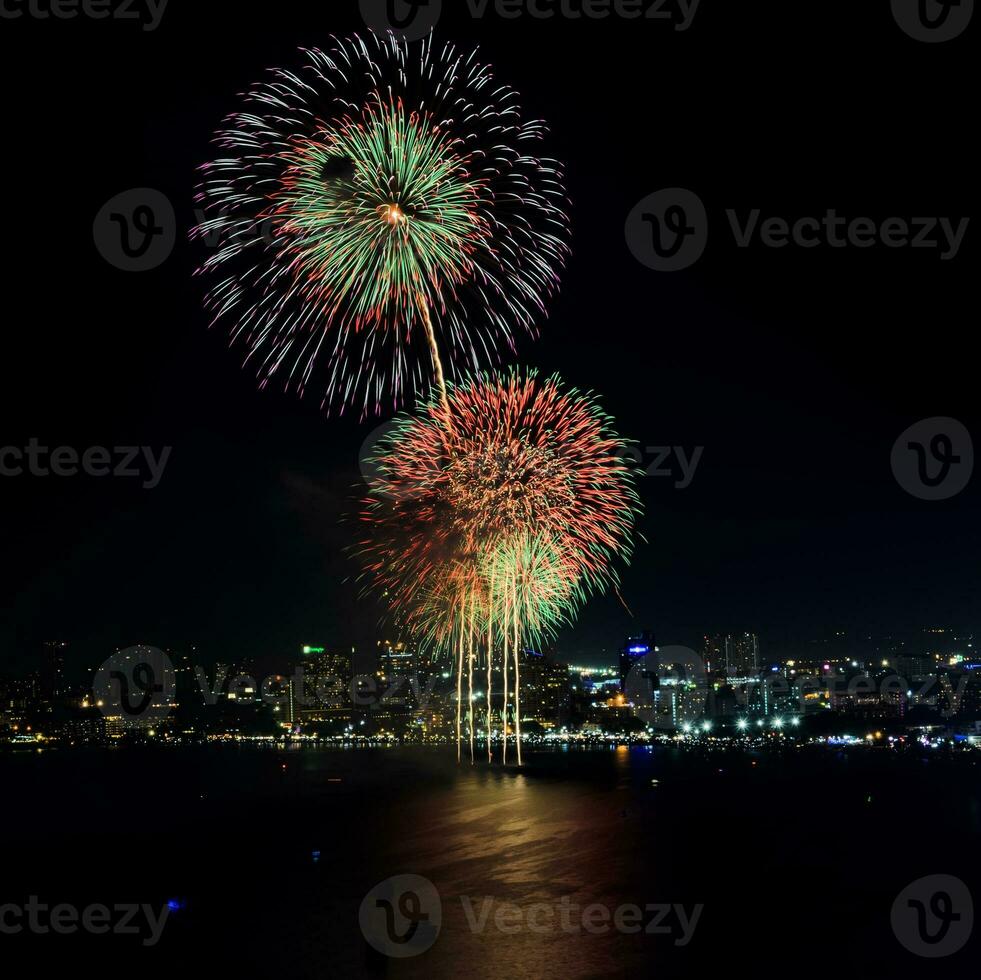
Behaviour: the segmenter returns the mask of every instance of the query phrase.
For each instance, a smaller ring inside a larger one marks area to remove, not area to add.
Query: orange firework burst
[[[590,395],[565,390],[558,379],[514,372],[504,377],[480,377],[455,387],[414,414],[400,417],[393,431],[379,444],[374,464],[379,475],[360,514],[367,533],[359,549],[370,584],[389,595],[402,620],[455,657],[458,668],[458,732],[462,707],[462,680],[465,663],[471,692],[474,663],[482,655],[489,666],[499,651],[507,684],[508,662],[513,656],[517,745],[520,763],[519,653],[527,643],[537,643],[571,620],[588,596],[617,584],[616,561],[629,557],[638,505],[633,472],[624,462],[624,444]],[[468,726],[473,746],[474,726],[472,700]],[[488,689],[488,752],[492,722]],[[507,732],[507,700],[502,725]]]

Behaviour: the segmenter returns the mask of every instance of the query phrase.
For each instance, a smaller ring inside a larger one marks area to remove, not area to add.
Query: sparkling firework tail
[[[469,718],[469,740],[471,765],[475,764],[475,715],[474,711],[475,705],[473,689],[475,654],[475,639],[474,618],[472,614],[468,632],[468,676]],[[473,606],[477,604],[475,598]]]
[[[435,333],[430,315],[428,303],[424,295],[420,291],[417,295],[420,312],[428,339],[435,375],[437,390],[441,404],[448,418],[451,414],[447,394],[444,372]]]
[[[515,614],[514,621],[514,644],[513,642],[515,677],[515,732],[517,763],[519,767],[523,764],[522,755],[521,725],[520,690],[520,673],[519,644],[520,636],[518,619]]]
[[[461,727],[462,698],[463,658],[463,639],[462,634],[457,638],[458,654],[457,687],[456,737],[457,749],[457,760],[459,765],[461,761],[462,732]]]
[[[507,765],[508,731],[508,700],[509,696],[508,687],[508,679],[509,667],[506,652],[502,658],[503,690],[502,729],[502,764]]]
[[[487,728],[487,751],[489,764],[493,761],[492,748],[492,697],[493,679],[492,675],[493,661],[492,653],[493,649],[493,618],[489,614],[488,618],[486,647],[487,653],[487,716],[486,720]],[[489,582],[488,599],[489,608],[493,609],[495,590],[495,581],[494,570],[492,569]]]

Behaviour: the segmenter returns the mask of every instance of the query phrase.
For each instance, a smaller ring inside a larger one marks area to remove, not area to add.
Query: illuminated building
[[[693,675],[691,664],[663,664],[657,685],[651,691],[651,712],[650,725],[661,728],[681,728],[686,724],[698,722],[705,718],[707,713],[708,690],[703,678]]]
[[[67,644],[63,642],[53,641],[43,643],[40,677],[40,695],[44,701],[53,702],[61,698],[65,693],[65,680],[64,675]]]
[[[906,654],[895,658],[895,664],[899,672],[909,680],[921,680],[936,675],[940,659],[940,654]]]
[[[38,686],[35,674],[22,679],[0,680],[0,728],[7,727],[13,730],[23,730],[27,725],[29,715],[37,708]]]
[[[639,635],[628,638],[619,653],[620,680],[620,692],[626,695],[628,691],[628,678],[638,665],[643,665],[641,675],[645,679],[649,677],[647,666],[644,662],[649,653],[656,652],[656,648],[653,633],[649,631],[645,631]]]
[[[731,680],[746,679],[756,677],[759,673],[760,664],[758,639],[756,634],[744,633],[736,636],[729,634],[725,639],[725,668],[727,677]]]
[[[335,729],[345,726],[352,721],[352,695],[353,671],[351,654],[340,652],[331,653],[323,646],[304,645],[297,675],[292,682],[291,698],[288,703],[288,712],[303,724],[323,724]]]
[[[702,656],[705,663],[706,671],[710,673],[724,673],[726,669],[725,651],[726,647],[726,637],[720,634],[704,636]]]
[[[388,733],[403,736],[414,721],[418,721],[421,727],[434,724],[432,714],[424,710],[415,711],[418,700],[425,700],[420,685],[425,685],[425,681],[420,678],[420,662],[415,645],[404,641],[386,640],[379,640],[376,645],[376,690],[370,698],[369,715],[372,733]]]
[[[382,680],[407,677],[416,671],[419,667],[417,652],[414,645],[403,642],[393,642],[389,640],[382,640],[377,643],[377,676]]]
[[[104,743],[107,738],[107,720],[99,709],[94,708],[67,710],[59,713],[55,723],[55,732],[58,738],[70,744],[83,744]]]
[[[561,723],[569,709],[571,690],[568,666],[552,661],[544,655],[527,649],[523,654],[521,669],[521,721],[533,721],[545,728],[551,728]]]

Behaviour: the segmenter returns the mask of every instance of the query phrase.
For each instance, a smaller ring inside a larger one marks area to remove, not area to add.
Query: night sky
[[[899,31],[885,2],[853,4],[704,1],[687,32],[655,21],[470,18],[464,3],[452,0],[440,23],[439,38],[480,42],[484,59],[521,92],[528,114],[549,120],[551,154],[566,162],[573,210],[573,257],[539,340],[522,339],[518,361],[599,393],[623,434],[646,446],[705,447],[690,487],[652,476],[641,481],[644,535],[621,589],[635,619],[613,598],[594,600],[558,646],[574,662],[606,660],[629,631],[651,628],[663,643],[693,643],[705,631],[751,629],[773,654],[835,629],[886,632],[942,624],[974,630],[978,617],[979,476],[951,501],[925,502],[908,495],[892,476],[889,453],[900,432],[922,418],[951,415],[981,437],[977,384],[973,225],[955,259],[942,262],[937,249],[736,248],[723,213],[761,208],[764,216],[941,217],[970,216],[966,46],[920,44]],[[2,22],[6,201],[0,446],[173,446],[161,485],[146,491],[137,479],[0,477],[2,572],[0,671],[33,663],[42,639],[65,638],[88,667],[117,647],[143,642],[213,658],[286,656],[303,643],[369,647],[379,635],[380,607],[359,597],[355,565],[343,552],[354,530],[341,522],[357,491],[359,447],[380,420],[325,418],[316,396],[300,401],[273,386],[261,392],[220,328],[209,332],[192,272],[202,253],[187,243],[196,166],[211,158],[210,136],[242,91],[268,67],[295,62],[294,50],[362,27],[356,2],[245,4],[172,0],[157,31],[106,20]],[[93,244],[92,219],[113,194],[145,185],[173,200],[182,231],[169,262],[146,274],[124,273],[105,263]],[[662,187],[687,187],[703,198],[712,222],[707,252],[692,268],[671,275],[646,269],[628,251],[623,223],[638,200]]]

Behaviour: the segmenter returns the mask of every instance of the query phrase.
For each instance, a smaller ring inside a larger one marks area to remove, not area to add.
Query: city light
[[[225,661],[216,666],[235,683],[218,692],[228,716],[207,713],[198,721],[178,720],[172,712],[180,699],[171,696],[170,709],[140,722],[121,718],[110,710],[102,692],[85,683],[58,692],[39,690],[35,679],[0,676],[0,745],[65,747],[147,740],[162,746],[204,741],[370,744],[377,741],[443,745],[455,740],[458,698],[454,672],[448,663],[419,653],[411,643],[378,642],[378,660],[366,675],[357,675],[348,653],[338,653],[344,644],[320,647],[296,643],[294,656],[266,678],[252,675],[254,666]],[[735,748],[747,748],[749,731],[757,731],[753,745],[783,751],[817,745],[885,748],[898,753],[912,750],[973,752],[981,749],[981,725],[954,719],[954,731],[944,738],[935,731],[945,723],[941,710],[932,725],[915,726],[915,734],[895,737],[885,725],[904,724],[904,710],[918,706],[919,686],[903,682],[889,701],[880,698],[876,724],[857,737],[802,734],[811,692],[791,688],[780,695],[757,689],[767,672],[734,677],[712,670],[707,692],[686,677],[663,677],[647,701],[639,687],[625,694],[623,667],[569,666],[549,651],[547,656],[527,648],[520,702],[523,718],[534,724],[534,735],[522,735],[522,743],[642,744],[651,748],[669,737],[700,751],[724,751],[727,738]],[[474,732],[471,740],[468,712],[460,711],[461,735],[486,749],[486,672],[482,668],[479,685],[461,692],[460,702],[473,705]],[[818,705],[852,721],[869,718],[865,700],[858,702],[841,684],[836,693],[817,693]],[[494,700],[496,730],[489,741],[500,751],[501,731],[517,735],[513,714],[517,704],[512,674],[507,695]],[[717,712],[709,691],[721,697],[726,686],[736,689],[735,713],[727,706]],[[825,659],[796,660],[801,675],[818,678]],[[178,670],[193,679],[197,667],[186,656]],[[619,647],[622,658],[641,644],[635,636]],[[297,669],[304,671],[306,690],[289,677]],[[856,657],[861,669],[880,658]],[[318,702],[317,687],[330,692],[327,702]],[[792,728],[792,739],[773,738]],[[650,650],[656,649],[652,638],[641,643]]]

